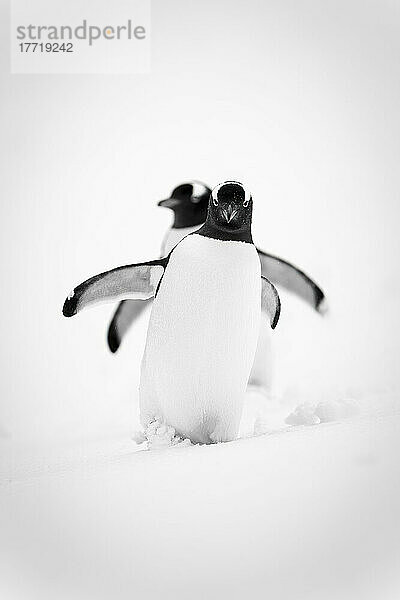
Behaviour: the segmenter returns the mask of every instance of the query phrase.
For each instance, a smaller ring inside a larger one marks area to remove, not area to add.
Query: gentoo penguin
[[[198,229],[204,222],[206,218],[209,197],[212,190],[200,181],[192,181],[178,185],[172,192],[169,198],[159,201],[157,205],[173,210],[174,220],[171,227],[167,231],[161,246],[161,257],[167,256],[174,247],[187,235]],[[120,302],[109,325],[107,338],[109,348],[114,354],[118,349],[122,340],[131,325],[143,311],[150,302],[127,300]]]
[[[200,228],[206,218],[208,203],[211,190],[207,185],[198,181],[190,181],[176,187],[169,198],[158,202],[158,206],[169,208],[173,211],[174,219],[164,238],[161,249],[161,257],[167,256],[170,252],[184,237]],[[297,295],[308,303],[318,312],[322,312],[324,294],[320,287],[307,275],[301,270],[291,263],[257,248],[261,264],[262,274],[276,285],[281,287]],[[117,352],[124,337],[132,323],[136,320],[150,302],[126,300],[119,304],[109,325],[107,338],[109,347],[112,353]],[[263,327],[256,359],[251,379],[252,383],[266,387],[269,376],[265,370],[265,356],[268,334]]]
[[[196,232],[188,235],[163,259],[121,267],[93,277],[77,287],[65,301],[63,312],[64,316],[72,316],[85,307],[98,302],[123,298],[142,299],[154,298],[141,370],[140,393],[140,414],[143,427],[156,420],[173,427],[178,434],[195,442],[209,443],[233,440],[237,437],[246,388],[256,349],[262,310],[267,314],[272,328],[276,327],[280,312],[279,296],[273,285],[261,275],[261,265],[251,235],[252,198],[248,190],[239,182],[228,181],[217,186],[210,196],[206,223]]]

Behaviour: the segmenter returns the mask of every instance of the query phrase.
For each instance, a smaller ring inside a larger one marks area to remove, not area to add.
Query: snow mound
[[[147,446],[149,450],[155,450],[168,448],[178,446],[188,446],[193,445],[189,439],[184,439],[177,435],[174,428],[158,420],[154,420],[146,428],[144,432],[135,432],[132,438],[137,444],[141,444],[147,441]]]
[[[313,425],[323,423],[332,422],[357,415],[359,412],[359,405],[354,399],[348,398],[340,400],[323,401],[315,405],[306,402],[296,407],[295,410],[286,417],[285,422],[290,425]]]
[[[359,408],[358,403],[353,399],[348,398],[338,401],[330,401],[320,402],[316,407],[315,414],[320,418],[321,422],[329,422],[357,415],[359,412]]]
[[[313,425],[318,424],[321,422],[319,417],[315,413],[315,407],[309,403],[303,403],[295,408],[293,412],[286,417],[285,422],[290,425]]]

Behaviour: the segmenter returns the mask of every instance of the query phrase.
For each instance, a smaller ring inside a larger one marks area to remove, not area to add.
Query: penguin
[[[161,248],[161,257],[167,256],[176,245],[187,235],[200,228],[205,222],[211,189],[203,183],[198,181],[190,181],[176,186],[169,197],[158,202],[158,206],[169,208],[173,211],[174,219],[172,226],[168,229],[164,237]],[[124,337],[132,323],[136,320],[150,302],[127,300],[123,300],[118,306],[109,325],[107,335],[108,347],[112,353],[117,352]]]
[[[145,349],[142,361],[139,394],[141,423],[145,429],[156,420],[174,428],[178,435],[195,443],[212,443],[232,441],[237,438],[247,384],[255,355],[262,311],[266,314],[273,330],[278,323],[280,312],[279,294],[273,284],[261,275],[261,264],[252,239],[251,227],[253,201],[250,192],[240,182],[228,181],[215,187],[210,196],[205,224],[197,231],[188,235],[164,258],[134,265],[123,266],[90,278],[73,290],[64,303],[63,314],[69,318],[87,306],[101,302],[127,298],[141,300],[154,298],[149,322]]]
[[[194,232],[202,226],[206,220],[209,198],[212,190],[205,184],[199,181],[190,181],[189,183],[185,183],[178,186],[173,190],[170,197],[159,202],[157,206],[172,209],[174,218],[171,228],[167,231],[162,244],[161,251],[161,256],[165,256],[187,235]]]
[[[184,237],[200,228],[205,222],[211,189],[205,184],[199,181],[190,181],[176,186],[168,198],[158,202],[158,206],[168,208],[173,211],[174,219],[171,227],[167,230],[162,244],[160,257],[167,256],[170,252]],[[323,312],[325,295],[322,290],[308,275],[291,263],[277,256],[265,252],[257,248],[261,264],[262,274],[276,285],[285,289],[295,294],[309,304],[319,313]],[[150,302],[126,300],[119,304],[110,322],[107,334],[108,347],[112,353],[116,353],[129,328]],[[259,387],[268,387],[270,376],[265,370],[265,354],[268,344],[267,335],[263,327],[260,337],[256,360],[252,374],[251,382]]]

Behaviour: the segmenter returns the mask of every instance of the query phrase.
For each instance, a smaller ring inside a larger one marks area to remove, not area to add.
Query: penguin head
[[[252,207],[253,205],[251,193],[240,182],[232,181],[227,181],[220,184],[213,189],[209,201],[208,216],[207,220],[222,231],[250,231],[251,227],[252,213]]]
[[[172,209],[175,217],[173,227],[178,228],[189,227],[202,224],[206,220],[208,203],[211,191],[205,184],[197,181],[190,182],[181,184],[173,190],[170,197],[164,200],[159,201],[157,205]]]

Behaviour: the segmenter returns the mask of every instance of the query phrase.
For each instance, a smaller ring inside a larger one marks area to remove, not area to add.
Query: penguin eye
[[[213,202],[213,204],[215,207],[218,206],[218,201],[216,197],[215,199],[214,195],[212,198]]]
[[[246,208],[248,207],[249,203],[249,201],[251,200],[247,199],[243,202],[243,206]]]
[[[191,202],[196,204],[200,202],[200,197],[191,197]]]

